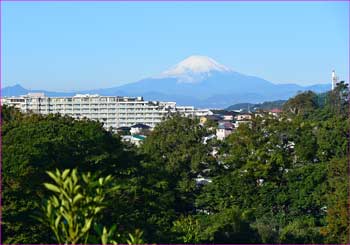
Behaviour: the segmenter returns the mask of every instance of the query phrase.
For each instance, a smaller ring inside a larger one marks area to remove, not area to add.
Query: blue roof
[[[141,135],[133,135],[133,137],[138,139],[140,140],[144,140],[147,138],[145,136]]]

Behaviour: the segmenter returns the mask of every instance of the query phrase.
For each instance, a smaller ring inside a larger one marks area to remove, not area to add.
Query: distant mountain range
[[[180,105],[193,105],[199,108],[225,108],[233,104],[240,103],[259,103],[264,101],[283,100],[287,99],[295,95],[300,91],[311,90],[318,93],[327,91],[331,89],[331,84],[318,84],[310,86],[302,86],[294,84],[275,84],[261,78],[242,74],[234,71],[220,64],[211,58],[203,56],[190,56],[172,68],[155,77],[148,78],[135,82],[110,88],[69,92],[56,92],[40,90],[28,90],[19,85],[2,88],[2,96],[16,96],[26,94],[30,92],[42,92],[49,96],[72,96],[78,93],[83,94],[94,94],[120,96],[142,96],[147,100],[175,101]]]

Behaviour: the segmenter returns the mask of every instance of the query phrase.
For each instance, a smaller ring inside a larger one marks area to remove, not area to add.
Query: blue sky
[[[244,74],[259,76],[275,83],[288,83],[309,84],[330,82],[331,69],[335,69],[340,77],[346,81],[348,76],[349,36],[349,11],[348,2],[214,2],[46,2],[2,2],[2,87],[19,83],[27,88],[57,90],[61,91],[110,87],[157,75],[187,57],[194,54],[210,56],[222,64]]]

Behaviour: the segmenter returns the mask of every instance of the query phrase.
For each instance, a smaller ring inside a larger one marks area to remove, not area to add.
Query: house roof
[[[142,140],[146,139],[146,136],[142,135],[124,135],[123,134],[122,139],[127,140],[137,139],[138,140]]]
[[[218,129],[233,130],[233,128],[229,127],[225,127],[224,125],[220,125],[219,124]]]
[[[132,137],[140,140],[144,140],[147,138],[145,136],[141,135],[133,135]]]
[[[275,113],[280,113],[283,111],[281,109],[275,108],[273,109],[271,109],[270,112]]]
[[[148,129],[152,127],[149,126],[141,123],[137,123],[139,124],[136,124],[130,127],[133,128],[137,128]]]
[[[219,122],[218,128],[221,129],[233,129],[233,124],[231,122],[223,121],[224,122]]]
[[[221,120],[221,116],[217,115],[208,115],[207,118],[214,121],[218,121]]]
[[[124,126],[122,127],[118,127],[117,130],[124,131],[129,131],[130,129],[130,127]]]

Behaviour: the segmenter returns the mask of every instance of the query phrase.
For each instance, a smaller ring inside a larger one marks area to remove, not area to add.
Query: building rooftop
[[[146,136],[142,135],[133,135],[132,137],[137,139],[140,140],[145,140],[146,138]]]
[[[225,121],[223,122],[219,122],[218,129],[223,129],[232,130],[233,128],[233,124],[230,122]]]
[[[222,119],[221,116],[217,115],[210,115],[206,116],[207,118],[214,121],[218,121]]]
[[[128,131],[132,128],[125,126],[121,127],[118,127],[117,130],[124,131]]]
[[[283,111],[281,109],[275,108],[273,109],[271,109],[270,112],[275,113],[280,113]]]
[[[134,125],[132,125],[131,128],[138,128],[147,129],[152,128],[150,126],[140,123]]]

